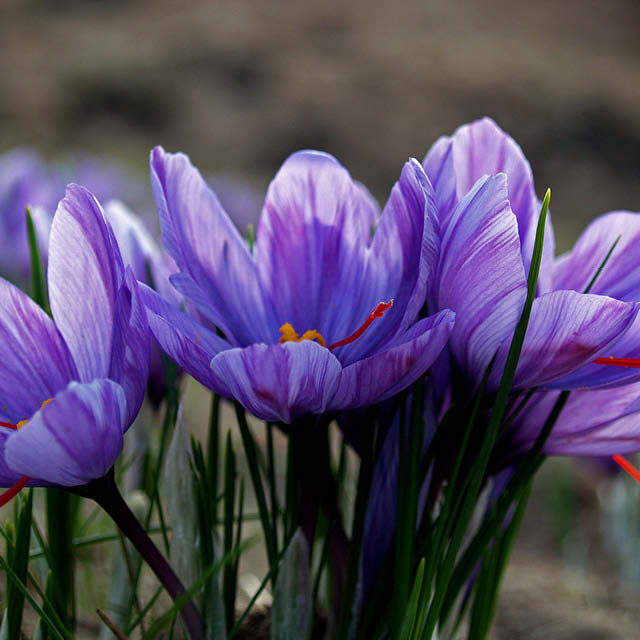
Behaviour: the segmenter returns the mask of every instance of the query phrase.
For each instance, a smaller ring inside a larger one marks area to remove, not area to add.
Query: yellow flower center
[[[321,346],[326,347],[326,343],[322,335],[316,330],[308,330],[300,337],[290,323],[286,323],[281,326],[279,330],[282,335],[280,338],[279,343],[292,342],[300,342],[304,340],[316,340]]]
[[[28,423],[28,419],[23,419],[15,424],[7,422],[0,421],[0,425],[14,430],[18,430]],[[49,398],[42,403],[40,409],[44,408],[48,404],[52,401],[52,398]]]
[[[346,338],[330,345],[327,347],[326,342],[321,334],[316,329],[308,330],[300,337],[291,324],[287,322],[281,326],[279,330],[282,335],[279,340],[279,343],[294,342],[300,342],[304,340],[314,340],[322,346],[331,350],[344,345],[351,343],[361,336],[375,320],[382,317],[385,311],[393,305],[393,299],[388,302],[380,302],[367,318],[360,328]]]

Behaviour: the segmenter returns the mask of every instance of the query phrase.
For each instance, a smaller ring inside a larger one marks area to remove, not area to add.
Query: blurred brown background
[[[187,152],[203,170],[238,173],[263,188],[287,154],[299,148],[316,147],[333,153],[383,200],[407,156],[422,157],[431,143],[463,122],[489,114],[519,141],[533,165],[539,194],[549,185],[553,188],[552,208],[561,250],[568,247],[584,225],[593,216],[614,208],[640,209],[640,2],[636,0],[580,0],[524,2],[501,0],[459,2],[406,0],[395,5],[381,0],[262,2],[243,0],[4,0],[0,1],[0,150],[15,145],[31,144],[52,154],[77,148],[119,157],[143,176],[148,150],[156,144]]]
[[[568,248],[588,220],[605,211],[621,208],[640,211],[640,2],[636,0],[579,0],[524,2],[501,0],[457,2],[408,0],[392,5],[381,0],[262,2],[255,0],[0,0],[0,152],[13,146],[33,145],[53,157],[73,151],[88,151],[121,160],[145,181],[148,150],[155,144],[187,152],[205,173],[222,172],[240,175],[262,189],[290,151],[311,147],[330,151],[383,201],[407,156],[422,158],[433,141],[462,123],[489,114],[520,143],[533,166],[538,193],[553,187],[552,208],[560,251]],[[544,467],[507,579],[497,619],[497,638],[603,639],[640,637],[636,591],[618,580],[615,560],[603,553],[598,524],[605,516],[596,506],[596,469],[555,460]]]

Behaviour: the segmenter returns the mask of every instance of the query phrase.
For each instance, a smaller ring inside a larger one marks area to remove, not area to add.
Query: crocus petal
[[[600,456],[640,451],[640,382],[611,389],[579,391],[572,391],[545,446],[546,454]],[[561,392],[546,392],[535,395],[507,434],[509,452],[526,451],[533,443]]]
[[[11,487],[23,477],[23,474],[15,473],[8,465],[5,458],[5,448],[8,438],[13,434],[13,430],[5,428],[0,428],[0,487]],[[32,480],[28,485],[34,486]]]
[[[339,386],[330,402],[330,408],[334,410],[352,409],[384,401],[409,386],[425,372],[444,348],[454,327],[455,313],[446,310],[420,321],[382,351],[348,366],[343,369]]]
[[[588,388],[595,388],[628,384],[640,379],[640,368],[626,367],[595,363],[590,360],[585,365],[552,382],[548,386],[563,389]],[[640,359],[640,315],[638,315],[628,329],[612,344],[607,345],[605,351],[597,357],[610,358],[625,358]]]
[[[255,252],[261,282],[275,312],[276,333],[263,341],[272,343],[279,338],[278,328],[288,321],[299,334],[312,329],[318,330],[329,344],[350,335],[365,319],[372,310],[367,303],[360,304],[361,288],[365,265],[365,253],[371,234],[371,203],[347,172],[334,158],[324,153],[306,151],[295,153],[287,159],[270,185],[258,231]]]
[[[298,343],[291,342],[275,345],[256,344],[244,349],[232,349],[221,353],[212,360],[211,367],[216,377],[225,383],[233,397],[258,418],[288,423],[305,414],[326,412],[341,378],[341,366],[338,360],[325,348],[312,341],[306,340]]]
[[[59,204],[51,229],[49,254],[48,277],[51,306],[53,317],[73,356],[81,382],[108,377],[111,364],[116,300],[123,273],[122,262],[113,236],[106,224],[101,207],[93,195],[85,189],[76,185],[69,185],[65,197]]]
[[[519,145],[488,117],[460,127],[452,136],[441,138],[426,155],[424,162],[425,169],[435,188],[442,225],[446,226],[449,217],[453,212],[455,206],[482,176],[503,173],[507,175],[508,197],[511,208],[517,219],[525,270],[528,272],[532,254],[540,205],[535,192],[531,168]],[[548,218],[538,287],[541,293],[549,290],[551,285],[551,268],[554,251],[553,229]]]
[[[19,289],[0,278],[0,374],[0,413],[7,419],[14,422],[27,418],[39,408],[43,401],[53,396],[77,375],[73,361],[66,345],[51,319],[41,308]]]
[[[572,289],[580,292],[584,292],[617,239],[618,243],[603,269],[596,279],[590,292],[610,296],[623,301],[640,301],[640,263],[638,259],[637,249],[640,238],[640,214],[621,211],[617,211],[601,216],[591,223],[581,235],[573,249],[555,262],[553,283],[554,289]]]
[[[140,296],[136,279],[130,266],[128,266],[125,275],[125,282],[119,289],[115,303],[114,335],[109,378],[120,384],[125,391],[127,402],[127,413],[125,423],[125,429],[131,425],[139,410],[144,398],[149,370],[150,348],[149,328],[145,309]]]
[[[158,147],[151,152],[151,182],[161,222],[164,244],[182,272],[187,273],[205,291],[210,305],[224,324],[220,326],[232,344],[245,345],[264,339],[273,340],[278,328],[268,325],[254,262],[246,244],[220,204],[219,200],[184,154],[170,154]]]
[[[432,188],[420,164],[414,159],[406,163],[385,207],[367,256],[367,269],[365,278],[358,291],[359,303],[350,306],[361,314],[365,308],[371,310],[381,301],[394,300],[393,307],[354,343],[336,350],[336,354],[345,366],[371,354],[402,333],[414,321],[425,302],[428,284],[436,269],[439,252],[439,240],[437,232],[437,216]],[[352,331],[365,320],[365,316],[351,319],[355,324]]]
[[[514,387],[527,388],[543,385],[569,388],[563,382],[552,382],[589,363],[612,348],[624,333],[632,326],[640,308],[638,304],[621,302],[608,297],[577,293],[573,291],[557,291],[535,298],[514,382]],[[491,378],[494,385],[498,383],[509,346],[509,341],[503,345]]]
[[[52,401],[32,416],[28,423],[8,438],[5,447],[5,457],[9,468],[19,475],[63,486],[77,486],[102,476],[112,467],[122,448],[123,442],[123,423],[126,412],[126,399],[123,389],[112,381],[103,379],[83,384],[71,382],[68,387],[55,396]]]
[[[521,313],[526,295],[526,284],[519,243],[516,219],[511,211],[507,198],[506,176],[500,175],[480,179],[457,207],[443,233],[436,296],[437,308],[449,308],[456,312],[457,318],[450,345],[459,366],[474,379],[480,380],[489,363],[501,345],[510,339]]]
[[[114,233],[125,265],[130,265],[137,279],[146,282],[148,278],[147,271],[150,266],[153,270],[153,263],[162,260],[161,252],[146,227],[141,217],[137,216],[123,203],[117,200],[109,200],[104,207],[104,214]]]
[[[213,357],[223,350],[230,349],[230,344],[194,320],[190,316],[174,307],[146,285],[139,283],[141,297],[146,307],[149,324],[152,333],[164,351],[183,369],[204,385],[211,389],[218,382],[210,369],[210,363]]]

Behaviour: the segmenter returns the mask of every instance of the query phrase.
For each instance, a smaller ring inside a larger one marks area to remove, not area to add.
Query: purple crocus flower
[[[148,369],[149,334],[144,308],[139,297],[138,286],[131,269],[125,269],[113,234],[95,197],[83,187],[71,184],[58,207],[51,230],[48,275],[52,319],[24,293],[7,281],[0,279],[0,348],[3,365],[0,374],[0,486],[46,485],[77,486],[103,476],[114,463],[122,447],[123,434],[134,420],[144,396]]]
[[[147,288],[142,289],[152,332],[169,356],[204,385],[226,397],[238,399],[253,414],[266,420],[290,423],[302,415],[332,412],[377,403],[404,389],[424,373],[445,345],[454,323],[454,314],[448,310],[417,320],[438,253],[433,192],[421,166],[414,160],[407,162],[382,214],[370,196],[332,156],[317,152],[297,152],[286,161],[269,187],[252,253],[213,193],[185,155],[167,153],[158,147],[151,153],[151,177],[166,248],[180,269],[170,280],[194,309],[188,316]]]
[[[499,353],[490,383],[493,388],[497,387],[512,335],[526,298],[526,273],[530,259],[539,203],[534,190],[530,167],[519,147],[490,120],[485,119],[460,128],[452,137],[439,140],[427,155],[424,164],[435,190],[441,227],[442,244],[437,278],[431,296],[432,308],[447,307],[456,310],[458,319],[450,340],[450,349],[455,365],[472,380],[479,380],[494,354]],[[543,258],[538,295],[534,302],[528,329],[514,383],[515,388],[547,387],[572,388],[585,384],[584,377],[577,383],[576,372],[593,370],[592,360],[610,352],[627,333],[627,340],[633,336],[638,304],[603,295],[589,294],[554,284],[552,254],[547,253]],[[589,379],[590,386],[603,384],[601,367],[599,373]],[[552,246],[552,232],[549,226],[546,232]]]
[[[495,352],[499,354],[489,386],[497,388],[515,325],[519,319],[526,293],[526,272],[530,263],[539,201],[535,194],[531,169],[519,146],[489,118],[459,128],[452,137],[440,139],[428,153],[423,164],[434,185],[441,224],[442,246],[437,282],[430,297],[434,309],[444,305],[457,311],[458,319],[449,344],[453,366],[477,383]],[[604,355],[627,356],[639,353],[638,298],[631,294],[632,253],[620,246],[588,295],[583,293],[612,245],[624,222],[606,234],[594,230],[580,241],[570,256],[554,262],[552,228],[548,224],[538,289],[514,383],[515,389],[582,389],[622,383],[637,378],[637,372],[592,364],[595,359]],[[603,428],[612,418],[608,411],[593,412],[588,439],[579,443],[567,435],[576,432],[579,423],[558,424],[547,444],[547,452],[579,453],[585,455],[603,455],[623,443],[610,440],[611,432]],[[543,425],[542,413],[551,409],[554,395],[539,394],[531,402],[540,406],[536,412],[525,409],[521,417],[531,425],[524,429],[515,424],[511,432],[529,444]],[[573,394],[563,414],[581,415],[574,408],[587,391]],[[631,447],[640,448],[635,438]],[[620,451],[628,451],[629,441]],[[627,282],[613,285],[625,277]]]
[[[546,453],[581,455],[608,455],[640,451],[640,386],[638,369],[634,367],[603,366],[597,363],[590,363],[566,378],[566,382],[574,387],[609,386],[605,388],[580,390],[572,392],[546,446]],[[553,287],[560,289],[584,290],[610,250],[617,243],[610,257],[592,287],[591,292],[625,301],[640,302],[640,268],[637,255],[637,248],[640,237],[640,214],[624,211],[615,211],[601,216],[589,225],[580,237],[572,250],[556,260],[553,265]],[[559,393],[536,393],[510,431],[510,451],[516,452],[527,448],[535,438]],[[637,327],[640,320],[636,319],[634,326],[606,352],[605,363],[611,358],[640,358],[640,344]]]

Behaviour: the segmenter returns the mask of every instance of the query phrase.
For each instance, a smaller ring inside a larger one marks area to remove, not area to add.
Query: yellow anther
[[[28,420],[24,419],[26,420],[22,420],[17,423],[16,424],[16,429],[20,429],[21,428],[26,424],[27,424]],[[52,398],[45,400],[41,405],[40,409],[44,408],[45,406],[51,402],[52,402]]]
[[[308,330],[300,337],[290,323],[285,323],[280,328],[281,336],[279,341],[280,343],[293,342],[300,342],[304,340],[314,340],[324,347],[326,347],[326,343],[322,335],[316,330]]]

